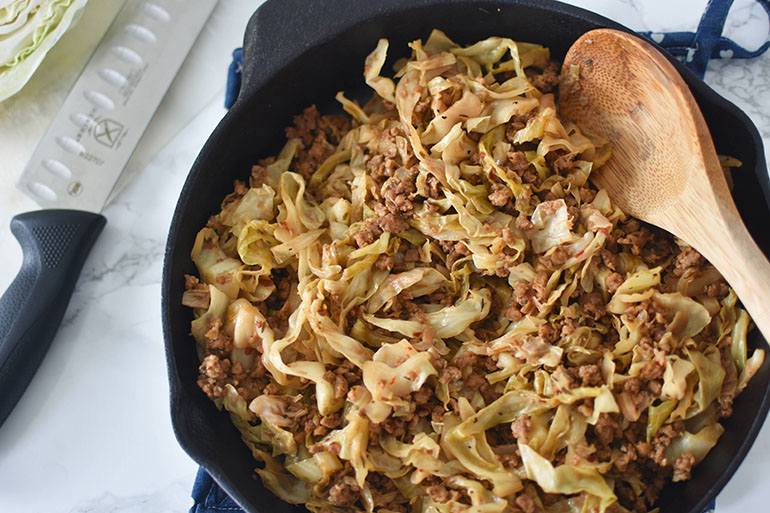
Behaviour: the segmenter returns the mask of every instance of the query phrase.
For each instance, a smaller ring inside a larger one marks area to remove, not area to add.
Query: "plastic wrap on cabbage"
[[[196,239],[191,255],[200,277],[188,277],[183,303],[196,309],[192,329],[201,357],[199,386],[219,405],[227,409],[260,467],[257,471],[265,485],[283,499],[318,512],[561,512],[648,511],[667,480],[686,480],[724,432],[718,420],[731,414],[732,402],[763,362],[763,351],[749,352],[745,338],[751,321],[719,274],[697,253],[669,235],[627,217],[589,183],[590,173],[609,158],[610,143],[559,118],[553,94],[558,69],[543,46],[494,37],[463,48],[437,30],[425,41],[412,41],[408,59],[390,59],[388,40],[380,40],[364,64],[364,78],[376,94],[364,105],[337,93],[347,116],[322,116],[312,107],[296,117],[282,152],[255,165],[247,184],[240,181]]]

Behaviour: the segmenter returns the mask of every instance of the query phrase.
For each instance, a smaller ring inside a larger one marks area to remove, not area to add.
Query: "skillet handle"
[[[93,245],[106,223],[102,215],[73,210],[40,210],[15,216],[11,222],[11,230],[23,250],[23,263],[16,277],[0,299],[0,427],[10,414],[37,370],[57,331],[63,317],[83,265]]]

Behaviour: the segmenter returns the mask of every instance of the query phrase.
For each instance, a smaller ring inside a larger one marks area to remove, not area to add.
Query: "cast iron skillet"
[[[392,55],[385,67],[406,53],[406,42],[428,36],[432,28],[442,29],[458,43],[470,43],[494,35],[543,44],[551,49],[554,59],[561,59],[574,40],[590,29],[606,27],[630,31],[616,23],[582,9],[550,1],[526,0],[389,0],[385,1],[353,0],[270,0],[261,6],[250,20],[245,36],[243,86],[236,103],[214,131],[192,167],[177,204],[167,244],[162,285],[162,315],[170,385],[172,422],[179,442],[247,512],[295,513],[301,509],[284,503],[263,488],[252,472],[256,464],[226,414],[218,410],[196,385],[199,364],[190,330],[191,310],[181,305],[185,274],[197,273],[189,256],[196,233],[217,210],[223,197],[232,191],[233,179],[246,179],[255,160],[278,153],[284,142],[283,130],[304,107],[315,103],[323,113],[337,109],[331,100],[339,89],[356,96],[364,91],[362,62],[381,36],[389,38]],[[711,130],[718,152],[739,158],[745,164],[735,175],[734,197],[743,218],[765,254],[770,254],[770,231],[766,230],[770,192],[761,138],[750,120],[736,107],[721,97],[678,62],[674,62],[696,97]],[[726,431],[704,462],[696,467],[690,481],[665,487],[660,500],[661,513],[701,513],[736,471],[758,433],[770,405],[770,357],[734,404],[734,415],[723,423]],[[768,346],[755,329],[749,336],[750,349]]]

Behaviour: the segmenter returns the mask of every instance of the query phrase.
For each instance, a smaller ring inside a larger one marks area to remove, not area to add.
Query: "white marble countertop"
[[[160,313],[160,284],[162,260],[168,227],[180,188],[196,155],[224,112],[222,91],[215,99],[200,98],[200,111],[103,212],[109,222],[85,265],[62,326],[40,368],[18,406],[0,430],[0,511],[62,513],[72,512],[151,513],[183,512],[189,508],[189,494],[197,467],[177,444],[171,429]],[[770,141],[770,54],[752,61],[724,61],[711,63],[705,81],[747,112],[761,132],[767,152]],[[638,30],[691,30],[696,26],[706,0],[582,0],[570,2],[595,11]],[[767,422],[744,463],[719,497],[717,509],[720,513],[767,511],[765,492],[770,485],[770,427]],[[13,187],[19,173],[4,169],[0,159],[0,290],[7,288],[21,263],[21,252],[7,227],[12,216],[37,207]],[[736,1],[727,25],[727,35],[754,49],[767,39],[768,25],[762,9],[751,0]],[[236,16],[222,35],[237,43],[248,19]],[[229,54],[221,55],[221,74],[210,77],[223,89]],[[173,112],[162,111],[162,116],[174,116]],[[226,6],[237,0],[220,0]],[[164,103],[176,100],[167,96]]]

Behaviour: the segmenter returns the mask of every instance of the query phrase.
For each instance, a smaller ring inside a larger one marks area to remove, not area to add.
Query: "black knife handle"
[[[9,415],[34,375],[58,329],[86,258],[106,223],[105,217],[94,213],[72,210],[40,210],[15,216],[11,222],[11,230],[23,250],[23,263],[16,277],[0,299],[0,427]]]

